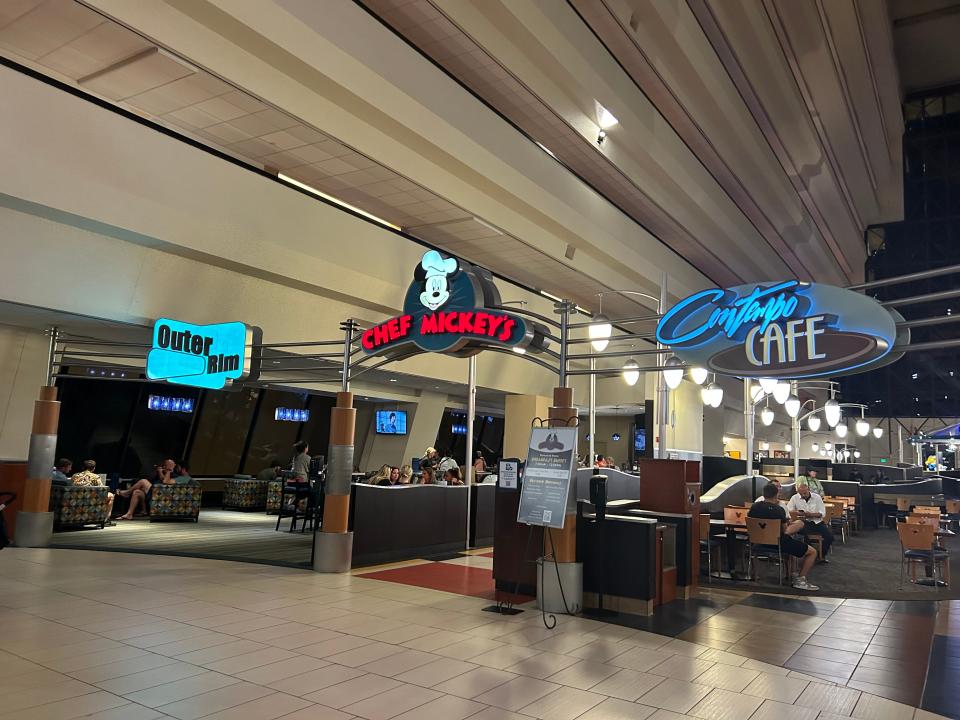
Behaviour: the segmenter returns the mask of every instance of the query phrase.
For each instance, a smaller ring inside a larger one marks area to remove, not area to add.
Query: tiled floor
[[[394,720],[671,720],[691,716],[706,720],[859,719],[866,720],[928,720],[939,717],[851,686],[841,687],[788,666],[800,650],[829,623],[870,625],[872,632],[858,629],[869,648],[907,646],[905,634],[921,621],[942,639],[943,658],[955,658],[954,629],[960,627],[945,606],[936,615],[907,613],[903,607],[818,602],[815,608],[788,602],[772,608],[748,596],[711,595],[694,604],[698,621],[675,637],[583,618],[561,617],[555,630],[544,629],[538,612],[503,617],[482,611],[488,599],[355,575],[321,575],[302,570],[188,558],[59,550],[6,549],[0,555],[0,720],[90,718],[212,720]],[[740,650],[763,647],[794,650],[780,662],[764,662]],[[952,662],[944,664],[943,688],[949,694],[956,684]],[[446,566],[469,572],[483,568],[447,561]],[[670,621],[679,628],[679,611]]]

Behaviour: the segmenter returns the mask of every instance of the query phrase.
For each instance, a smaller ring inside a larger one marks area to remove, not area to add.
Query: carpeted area
[[[863,530],[849,537],[845,544],[837,540],[831,553],[829,564],[818,564],[811,573],[809,580],[820,587],[817,596],[890,600],[907,599],[947,600],[960,598],[960,590],[955,583],[951,588],[938,588],[910,584],[908,573],[901,588],[900,581],[900,563],[901,551],[897,532],[892,529],[881,528],[874,530]],[[759,582],[713,579],[713,586],[767,593],[784,593],[786,587],[777,585],[777,565],[762,562],[758,564]],[[946,538],[946,548],[951,551],[951,572],[956,583],[960,581],[960,536]],[[918,576],[922,576],[922,570],[918,570]]]

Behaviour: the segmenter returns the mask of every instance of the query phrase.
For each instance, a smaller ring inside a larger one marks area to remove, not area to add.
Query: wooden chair
[[[908,521],[897,525],[897,529],[902,549],[901,563],[900,586],[902,588],[905,569],[908,565],[911,570],[911,582],[916,584],[916,565],[932,565],[932,574],[935,588],[937,584],[937,566],[943,564],[946,586],[950,585],[950,565],[949,552],[944,549],[935,548],[935,527],[926,522],[912,522]]]
[[[938,506],[918,506],[914,506],[913,513],[920,514],[926,514],[939,516],[941,513],[941,508]]]
[[[903,497],[897,497],[896,500],[897,510],[893,516],[895,523],[903,520],[910,512],[910,505],[909,498]]]
[[[724,506],[724,522],[728,525],[740,527],[745,527],[749,508],[738,506]]]
[[[910,524],[928,525],[934,528],[939,527],[939,516],[927,513],[912,513],[905,518],[905,523]]]
[[[835,499],[843,503],[844,513],[847,519],[851,533],[854,534],[859,530],[859,525],[856,507],[856,498],[849,496],[836,496]]]
[[[751,579],[757,580],[756,559],[776,560],[778,567],[778,584],[782,584],[784,573],[783,554],[780,547],[781,529],[781,521],[758,518],[747,517],[746,521],[749,540],[749,562]],[[789,568],[787,568],[787,577],[789,580]]]
[[[829,527],[833,530],[839,531],[841,541],[845,544],[849,522],[845,515],[842,502],[830,501],[824,501],[824,507],[830,509],[830,522]]]
[[[708,583],[712,583],[712,558],[714,549],[719,549],[722,545],[721,540],[711,535],[711,529],[710,516],[707,512],[699,516],[699,543],[701,552],[705,552],[707,557],[707,567]]]

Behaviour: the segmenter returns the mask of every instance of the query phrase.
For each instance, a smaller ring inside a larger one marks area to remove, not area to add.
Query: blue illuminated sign
[[[260,361],[254,357],[253,346],[261,341],[261,329],[236,322],[207,325],[196,325],[176,320],[162,318],[157,320],[154,327],[152,348],[147,357],[147,377],[152,380],[164,380],[171,383],[210,389],[219,389],[238,381],[258,377]]]
[[[899,339],[896,324],[902,318],[867,296],[837,287],[791,280],[782,282],[743,285],[725,289],[714,288],[695,293],[676,304],[661,318],[656,333],[658,341],[667,346],[685,362],[734,376],[796,378],[840,375],[869,369],[898,359],[902,354],[892,352],[895,344],[908,343],[909,329]]]
[[[285,408],[279,407],[275,409],[275,420],[279,421],[302,422],[309,422],[310,413],[309,410],[305,409]]]
[[[172,397],[153,395],[149,395],[148,400],[148,410],[191,413],[193,412],[195,401],[191,398]]]

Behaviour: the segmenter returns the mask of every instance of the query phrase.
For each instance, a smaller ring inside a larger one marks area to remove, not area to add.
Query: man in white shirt
[[[804,529],[799,532],[805,535],[816,534],[822,537],[824,563],[829,562],[828,554],[834,539],[832,532],[827,524],[823,522],[825,515],[825,507],[821,496],[812,492],[807,484],[802,482],[797,485],[797,493],[791,497],[787,505],[787,509],[791,516],[804,521]]]

